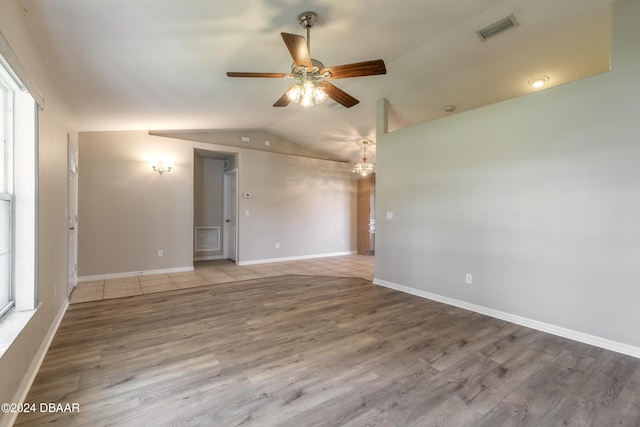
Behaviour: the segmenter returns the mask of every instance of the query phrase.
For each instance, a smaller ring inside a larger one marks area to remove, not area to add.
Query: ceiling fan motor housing
[[[314,12],[309,11],[303,13],[299,15],[298,20],[299,23],[301,27],[307,29],[307,28],[311,28],[316,24],[317,20],[317,14]]]
[[[312,65],[313,65],[312,69],[307,69],[306,72],[309,75],[311,75],[317,79],[324,78],[330,78],[331,76],[330,72],[326,70],[325,74],[320,74],[320,70],[326,69],[325,68],[324,64],[318,60],[311,58]],[[301,69],[307,67],[299,67],[294,63],[292,63],[291,68],[295,78],[299,78],[298,76],[302,75],[304,71]]]

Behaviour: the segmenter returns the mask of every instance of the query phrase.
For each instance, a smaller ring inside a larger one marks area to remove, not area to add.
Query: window
[[[0,316],[9,316],[12,311],[22,311],[34,309],[36,302],[36,218],[37,200],[36,196],[37,150],[37,111],[35,101],[0,55]]]
[[[13,225],[13,188],[12,181],[13,175],[12,170],[13,160],[12,149],[13,145],[12,141],[13,105],[13,95],[16,86],[4,68],[0,66],[0,316],[7,312],[13,305],[12,267]]]

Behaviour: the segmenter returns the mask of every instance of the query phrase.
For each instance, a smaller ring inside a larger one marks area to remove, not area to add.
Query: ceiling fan
[[[329,97],[348,109],[360,102],[356,99],[326,80],[386,74],[386,67],[382,59],[342,65],[330,67],[326,67],[319,61],[310,57],[310,29],[315,25],[318,15],[314,12],[305,12],[299,16],[298,21],[300,25],[307,30],[307,38],[297,35],[282,32],[281,35],[293,59],[292,69],[290,73],[240,72],[226,72],[227,76],[232,77],[274,78],[294,79],[299,81],[291,86],[272,106],[277,107],[285,107],[292,101],[305,106],[314,105],[324,101]]]

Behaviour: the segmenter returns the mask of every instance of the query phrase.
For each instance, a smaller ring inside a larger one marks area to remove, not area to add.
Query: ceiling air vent
[[[519,25],[514,15],[512,14],[487,26],[475,32],[483,41],[504,31],[508,29],[516,27]]]

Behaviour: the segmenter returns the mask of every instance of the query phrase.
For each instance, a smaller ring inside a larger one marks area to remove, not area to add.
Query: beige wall
[[[266,260],[356,251],[357,245],[357,178],[350,170],[350,164],[248,150],[241,153],[239,160],[239,189],[241,194],[247,192],[252,194],[251,198],[239,198],[240,235],[239,240],[239,261],[243,263]],[[276,243],[280,244],[279,248],[274,247]]]
[[[378,137],[376,282],[437,298],[443,298],[494,313],[508,314],[511,318],[556,332],[640,356],[639,310],[640,244],[640,145],[637,138],[640,133],[640,57],[637,50],[640,45],[640,1],[618,0],[614,5],[613,55],[611,72]],[[466,274],[473,274],[473,284],[465,284]],[[386,212],[393,212],[393,220],[386,220]]]
[[[193,217],[193,147],[189,144],[181,144],[166,138],[151,136],[142,131],[125,132],[81,132],[79,136],[79,251],[78,262],[79,276],[91,276],[192,267]],[[160,175],[152,170],[149,162],[153,157],[174,163],[171,172]],[[159,249],[164,252],[163,258],[156,255]]]
[[[85,277],[186,268],[193,266],[194,190],[194,149],[229,152],[230,148],[213,144],[153,136],[143,131],[124,131],[120,132],[80,132],[79,213],[79,276]],[[239,193],[252,192],[252,197],[238,199],[239,263],[273,259],[341,253],[355,251],[356,178],[350,171],[349,164],[246,149],[237,149],[239,174],[238,183]],[[151,170],[147,159],[154,156],[168,158],[174,162],[174,170],[161,176]],[[164,249],[164,258],[157,258],[157,249]]]
[[[61,97],[58,92],[47,67],[28,30],[19,0],[3,0],[0,4],[0,29],[28,74],[45,98],[45,110],[39,113],[39,198],[38,247],[39,299],[41,306],[21,334],[0,360],[0,402],[10,402],[21,396],[16,395],[27,372],[57,315],[66,303],[67,259],[67,134],[71,134],[72,140],[77,140],[75,126]],[[8,417],[4,415],[0,424],[8,422]]]

